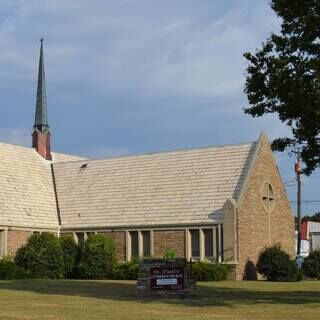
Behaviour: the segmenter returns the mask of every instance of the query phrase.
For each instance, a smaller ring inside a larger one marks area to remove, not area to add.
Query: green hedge
[[[192,264],[192,272],[195,277],[196,277],[197,281],[217,281],[226,280],[229,272],[229,266],[217,263],[196,262]]]
[[[281,248],[279,244],[277,244],[270,247],[267,247],[261,251],[258,259],[257,266],[257,270],[266,280],[271,281],[298,281],[302,280],[302,272],[298,268],[295,261],[290,259],[289,255],[284,251]]]
[[[14,262],[8,257],[5,257],[0,260],[0,279],[3,280],[8,280],[15,279],[16,277],[16,266]]]
[[[67,279],[77,278],[77,267],[79,263],[80,257],[80,249],[79,247],[74,240],[72,236],[63,236],[63,234],[59,240],[62,249],[64,264],[64,277]]]
[[[16,265],[24,270],[34,278],[41,278],[60,279],[64,277],[64,265],[62,249],[58,238],[54,234],[48,233],[44,233],[40,234],[34,234],[28,239],[27,244],[19,249],[18,250],[14,260]]]
[[[139,269],[139,259],[135,258],[134,257],[131,261],[122,263],[118,263],[115,268],[114,273],[113,275],[114,279],[121,280],[136,280],[137,278],[138,273]]]
[[[0,261],[0,279],[3,280],[22,279],[26,279],[31,278],[31,274],[23,269],[23,268],[17,266],[14,262],[11,257],[3,257]]]
[[[110,238],[106,236],[102,235],[91,235],[84,243],[81,252],[81,257],[79,267],[79,277],[83,279],[109,279],[113,278],[113,275],[117,261],[116,256],[116,247],[114,241]]]
[[[311,252],[308,257],[305,258],[304,261],[302,268],[305,275],[308,277],[320,279],[320,250],[316,250],[312,252]]]
[[[164,254],[163,258],[168,259],[172,259],[176,258],[177,255],[175,250],[173,249],[167,249]]]

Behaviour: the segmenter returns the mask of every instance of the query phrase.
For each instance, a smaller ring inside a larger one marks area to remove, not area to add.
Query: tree
[[[19,248],[14,260],[17,266],[22,268],[34,278],[43,278],[58,279],[63,278],[64,272],[64,265],[63,254],[59,240],[54,234],[48,233],[44,233],[40,234],[33,234],[28,240],[25,246]]]
[[[313,221],[320,222],[320,212],[318,212],[314,213],[314,214],[310,216],[311,215],[305,215],[302,219],[302,221]]]
[[[116,246],[113,240],[107,236],[96,234],[98,235],[90,235],[84,243],[82,250],[80,263],[79,268],[79,274],[80,278],[87,279],[108,279],[112,278],[114,273],[117,261],[116,254]]]
[[[309,175],[315,169],[320,167],[320,0],[271,0],[271,7],[282,20],[281,31],[279,35],[273,33],[262,46],[262,48],[254,53],[245,53],[244,57],[248,60],[247,75],[245,89],[250,106],[244,109],[246,113],[254,117],[259,117],[269,113],[276,113],[281,121],[289,126],[292,132],[292,137],[279,137],[272,142],[272,149],[282,151],[289,146],[301,145],[301,157],[306,165],[304,173]]]

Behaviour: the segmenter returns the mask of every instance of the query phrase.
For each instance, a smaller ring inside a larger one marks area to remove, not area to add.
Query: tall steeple
[[[43,44],[43,39],[41,39],[40,54],[38,74],[37,94],[36,103],[35,122],[33,128],[32,141],[32,145],[37,151],[41,156],[48,160],[52,159],[50,148],[50,136],[51,136],[48,123],[47,110],[46,94],[45,77],[44,63]]]

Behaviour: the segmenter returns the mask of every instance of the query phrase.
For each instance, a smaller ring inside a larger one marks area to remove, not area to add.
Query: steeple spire
[[[50,148],[50,132],[48,123],[47,110],[46,94],[45,77],[44,63],[43,44],[43,39],[41,39],[39,64],[38,75],[37,93],[36,104],[35,120],[33,128],[32,141],[32,145],[37,151],[41,156],[48,160],[52,159]]]
[[[34,128],[39,130],[42,132],[47,132],[49,129],[47,114],[46,88],[45,83],[45,73],[44,64],[43,43],[44,39],[43,38],[39,41],[41,42],[40,51],[39,67],[38,72],[37,96],[36,103],[36,108]]]

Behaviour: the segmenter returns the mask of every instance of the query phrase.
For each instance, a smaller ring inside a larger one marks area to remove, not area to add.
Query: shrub
[[[217,281],[226,280],[227,277],[229,272],[229,266],[217,263],[196,262],[192,264],[192,272],[195,277],[196,277],[197,281]]]
[[[168,259],[172,259],[176,258],[177,255],[175,250],[171,249],[167,249],[164,254],[163,258]]]
[[[282,250],[279,244],[273,245],[275,246],[268,247],[261,251],[257,264],[257,270],[266,280],[271,281],[300,281],[302,277],[301,272],[298,268],[294,260],[290,260],[289,256],[286,252]]]
[[[117,265],[114,272],[114,278],[120,280],[136,280],[137,278],[139,267],[139,259],[135,258],[132,259],[132,260],[128,262],[122,263],[117,264]]]
[[[310,277],[320,279],[320,250],[316,250],[312,252],[311,252],[308,257],[305,258],[304,261],[302,268],[304,273],[307,277]]]
[[[76,268],[79,262],[80,256],[80,251],[79,247],[71,236],[62,236],[59,239],[63,254],[64,266],[64,275],[66,279],[75,278],[76,276]]]
[[[0,278],[1,280],[22,279],[27,279],[31,278],[31,277],[30,273],[25,271],[24,269],[20,267],[15,264],[11,257],[7,256],[9,257],[3,257],[0,261]]]
[[[6,280],[15,279],[16,275],[16,266],[15,264],[10,257],[3,257],[0,261],[0,279],[2,280]]]
[[[116,247],[114,241],[110,238],[103,235],[91,235],[84,243],[81,255],[81,258],[79,268],[79,274],[80,278],[89,279],[105,279],[112,278],[116,264]]]
[[[63,278],[64,270],[64,266],[62,250],[60,244],[59,239],[55,235],[48,233],[43,233],[41,234],[33,234],[28,240],[27,244],[19,249],[14,260],[17,266],[22,268],[34,278],[45,278],[56,279]]]

